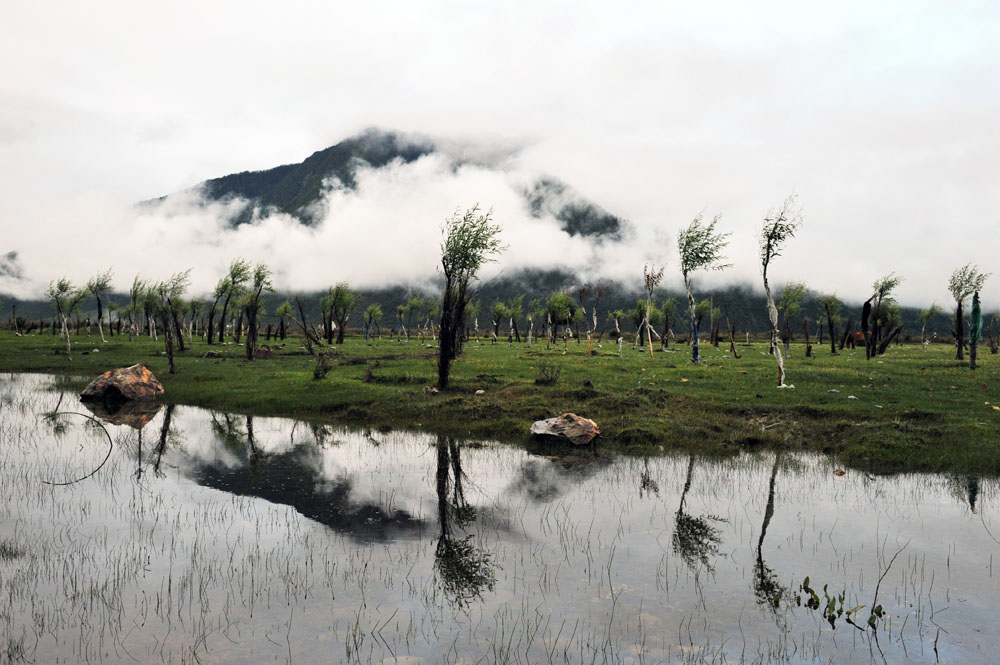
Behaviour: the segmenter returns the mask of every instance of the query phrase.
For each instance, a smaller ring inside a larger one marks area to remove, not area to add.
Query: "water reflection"
[[[435,550],[435,567],[445,594],[454,603],[463,606],[480,597],[485,590],[493,590],[496,582],[495,566],[489,553],[476,545],[472,533],[463,537],[456,535],[456,530],[466,527],[476,519],[476,508],[467,502],[463,487],[463,476],[460,447],[453,439],[438,437],[437,444],[436,488],[440,533]]]
[[[114,453],[94,477],[60,488],[40,481],[79,478],[96,467],[109,449],[104,433],[78,417],[44,418],[49,411],[69,410],[73,395],[51,392],[48,378],[0,376],[0,573],[5,592],[0,638],[35,662],[158,660],[162,662],[563,662],[992,663],[1000,579],[993,571],[1000,492],[996,479],[971,476],[836,476],[830,459],[784,452],[710,460],[692,455],[632,458],[464,442],[420,434],[356,432],[284,420],[166,406],[145,422],[106,420]],[[874,633],[858,612],[859,630],[794,601],[806,576],[824,604],[827,591],[848,609],[877,602],[886,610]]]

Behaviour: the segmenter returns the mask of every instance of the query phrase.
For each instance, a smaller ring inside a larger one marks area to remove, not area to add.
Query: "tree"
[[[491,344],[496,344],[498,340],[500,325],[503,320],[510,318],[510,312],[506,304],[501,301],[495,301],[492,306],[491,319],[492,317],[492,327]]]
[[[647,336],[650,359],[653,359],[653,347],[652,338],[655,333],[651,324],[651,312],[653,305],[653,291],[662,279],[664,271],[662,267],[658,270],[654,268],[648,270],[644,265],[644,284],[647,295],[645,316],[643,322]]]
[[[98,327],[102,343],[106,343],[102,326],[103,314],[103,302],[110,290],[110,284],[112,276],[112,270],[110,269],[93,277],[89,280],[86,287],[86,291],[96,298]]]
[[[663,330],[661,337],[661,348],[668,349],[668,339],[670,332],[670,319],[676,310],[677,305],[676,298],[672,297],[668,297],[661,303],[660,310],[662,313]]]
[[[972,302],[972,307],[970,317],[969,358],[970,356],[970,369],[976,370],[977,348],[980,338],[983,325],[983,317],[981,311],[979,296],[979,291],[973,293]]]
[[[365,340],[369,339],[369,335],[374,336],[374,333],[370,332],[374,329],[378,331],[378,336],[382,336],[379,327],[379,322],[383,313],[380,305],[376,304],[372,304],[367,307],[364,315],[365,329]]]
[[[292,318],[294,315],[294,311],[290,302],[286,299],[277,309],[275,313],[279,318],[279,336],[282,341],[286,338],[286,320]]]
[[[902,282],[902,278],[893,273],[891,273],[873,282],[873,294],[866,304],[870,304],[871,330],[871,335],[866,337],[866,358],[870,359],[874,356],[883,353],[887,345],[880,345],[883,335],[883,328],[888,328],[892,322],[892,307],[896,305],[895,301],[892,296],[892,292]]]
[[[791,318],[799,313],[802,308],[802,303],[807,292],[805,284],[801,282],[795,283],[786,283],[782,291],[778,306],[782,321],[784,331],[782,335],[782,339],[785,353],[788,354],[789,344],[792,336],[791,329]]]
[[[67,357],[71,358],[72,351],[68,323],[68,319],[72,312],[76,310],[87,294],[86,290],[78,289],[72,282],[65,278],[61,278],[55,282],[52,282],[46,292],[46,297],[51,300],[56,314],[60,320],[63,334],[65,338]]]
[[[963,349],[965,345],[964,334],[963,305],[972,294],[981,290],[990,273],[981,273],[976,265],[969,264],[955,270],[950,278],[948,288],[956,302],[955,318],[956,360],[964,360]]]
[[[833,294],[820,296],[820,304],[826,316],[831,344],[831,355],[837,355],[836,340],[836,327],[840,322],[840,312],[844,304]]]
[[[508,312],[510,317],[510,324],[511,336],[515,338],[519,344],[521,340],[517,323],[519,319],[523,317],[523,305],[524,297],[523,295],[519,295],[511,301],[511,303],[508,308]]]
[[[921,311],[918,316],[918,320],[921,322],[921,345],[926,352],[929,342],[926,336],[926,328],[929,321],[944,312],[934,301],[929,308]]]
[[[336,344],[343,344],[348,320],[351,315],[362,301],[361,293],[351,291],[347,282],[338,282],[330,294],[330,311],[337,330]]]
[[[258,330],[258,318],[261,313],[263,294],[272,291],[271,272],[269,267],[262,263],[256,265],[253,271],[252,283],[250,287],[248,296],[244,304],[244,310],[246,314],[248,325],[245,347],[247,360],[252,360],[257,349]]]
[[[471,282],[477,278],[478,271],[486,263],[495,261],[504,248],[499,239],[501,227],[492,223],[492,210],[482,213],[477,204],[463,213],[456,212],[442,225],[441,268],[445,282],[442,296],[438,374],[438,389],[445,390],[448,386],[451,364],[456,356],[458,339],[464,319],[465,309],[471,295],[468,290]]]
[[[555,342],[555,338],[558,334],[558,325],[565,325],[564,340],[568,341],[568,334],[570,323],[576,316],[578,309],[576,302],[567,294],[561,292],[551,295],[546,302],[547,316],[552,325],[550,332],[550,341]]]
[[[169,374],[175,373],[174,355],[173,351],[174,327],[172,320],[175,303],[181,299],[188,288],[190,269],[175,274],[169,279],[154,286],[149,292],[151,296],[153,311],[160,317],[168,363]]]
[[[220,283],[224,288],[225,297],[219,325],[219,339],[221,343],[224,339],[226,326],[226,316],[229,304],[231,299],[236,295],[238,300],[244,289],[244,286],[251,275],[249,262],[241,258],[237,258],[232,261],[227,274]]]
[[[723,270],[731,266],[723,263],[724,259],[722,251],[728,244],[729,233],[716,233],[715,227],[722,215],[717,215],[707,226],[703,224],[703,213],[698,213],[687,227],[678,233],[678,250],[680,257],[680,267],[689,304],[691,323],[692,353],[692,362],[696,363],[700,362],[698,339],[698,328],[695,311],[696,303],[692,293],[691,274],[699,269],[714,270]]]
[[[779,342],[778,327],[778,312],[771,291],[768,279],[768,270],[773,260],[780,255],[785,242],[795,234],[802,222],[801,211],[795,208],[796,195],[790,195],[777,210],[771,209],[765,216],[759,240],[759,253],[762,269],[762,275],[768,310],[771,333],[771,344],[778,368],[777,387],[786,387],[784,364]]]

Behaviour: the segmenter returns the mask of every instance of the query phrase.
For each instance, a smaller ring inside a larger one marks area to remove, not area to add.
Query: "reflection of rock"
[[[531,427],[531,434],[555,437],[568,440],[575,445],[584,445],[589,443],[601,433],[594,421],[569,413],[565,413],[557,417],[534,422]]]
[[[120,403],[87,400],[82,402],[92,413],[100,419],[113,425],[125,425],[140,430],[153,419],[163,406],[159,403],[145,400]]]
[[[143,364],[137,364],[130,367],[117,369],[106,372],[89,384],[81,393],[81,398],[85,400],[102,400],[108,403],[145,399],[163,394],[164,390],[161,384],[152,373]]]

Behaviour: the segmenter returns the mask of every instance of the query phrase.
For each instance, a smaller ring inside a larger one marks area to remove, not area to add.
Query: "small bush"
[[[559,379],[561,372],[561,366],[542,362],[538,365],[534,382],[537,385],[554,385]]]
[[[320,353],[316,356],[316,360],[313,371],[313,379],[318,380],[324,378],[331,369],[329,363],[329,359],[326,353]]]

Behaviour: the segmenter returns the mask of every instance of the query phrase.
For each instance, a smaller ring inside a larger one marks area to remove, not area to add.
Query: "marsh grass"
[[[843,464],[876,472],[923,470],[1000,474],[1000,408],[1000,360],[987,354],[976,371],[955,362],[949,345],[932,345],[926,352],[917,345],[892,346],[885,355],[866,362],[863,353],[848,350],[835,357],[820,349],[809,359],[800,345],[792,344],[786,367],[794,390],[776,390],[774,363],[763,343],[743,347],[739,360],[706,344],[702,364],[692,365],[683,346],[649,355],[628,349],[623,359],[609,345],[588,356],[585,344],[569,343],[568,349],[468,343],[454,366],[449,390],[436,395],[422,390],[434,382],[437,350],[422,343],[353,339],[327,352],[328,371],[323,381],[314,381],[316,360],[301,349],[294,337],[275,347],[272,359],[245,361],[238,345],[208,346],[196,339],[176,360],[177,374],[168,375],[161,345],[144,338],[134,343],[115,337],[96,353],[59,354],[59,341],[48,336],[0,337],[0,365],[4,370],[61,373],[74,390],[108,368],[144,362],[165,385],[167,401],[247,414],[285,416],[329,423],[430,431],[450,436],[527,442],[530,422],[569,411],[594,419],[602,429],[601,445],[632,454],[656,453],[660,447],[722,455],[756,447],[818,451],[837,455]],[[80,351],[94,347],[94,338],[73,337]],[[202,358],[209,348],[220,352],[221,358]]]

